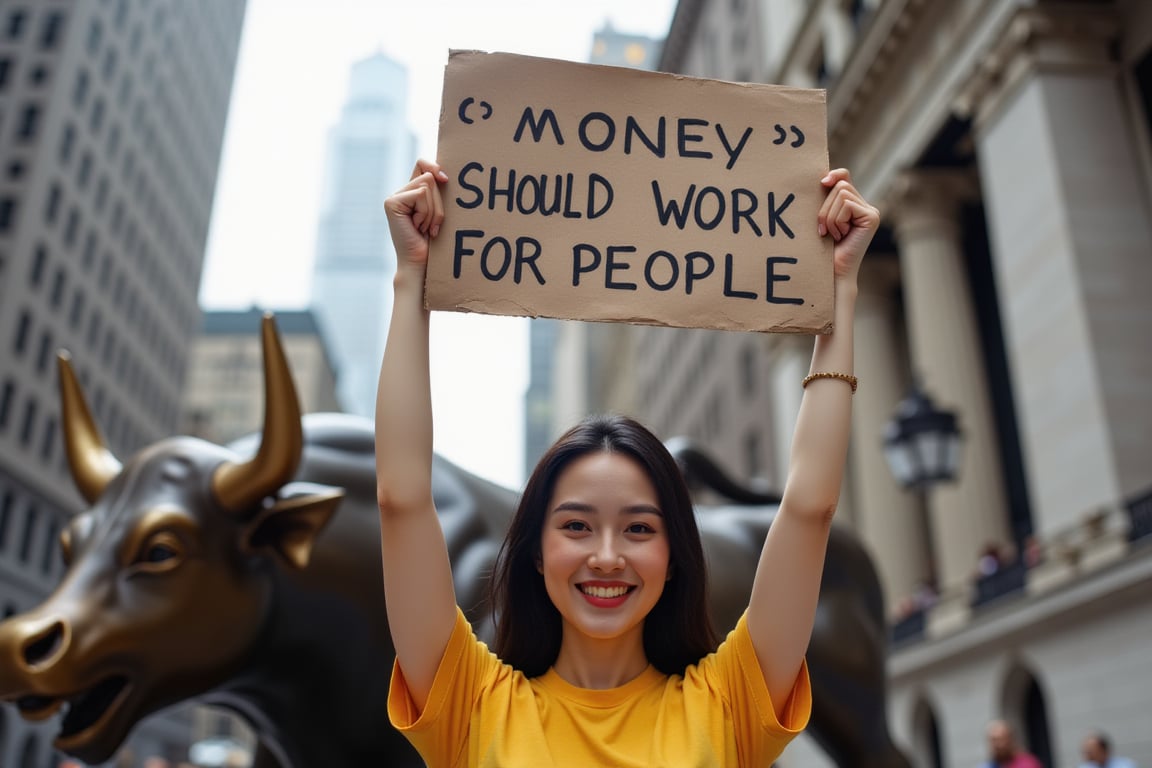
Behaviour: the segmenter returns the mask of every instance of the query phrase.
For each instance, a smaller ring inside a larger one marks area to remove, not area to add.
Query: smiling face
[[[576,636],[598,641],[616,641],[642,649],[643,622],[662,594],[669,572],[669,540],[656,489],[640,464],[624,454],[596,451],[572,461],[559,476],[547,509],[541,536],[540,568],[549,597],[561,615],[565,642]]]

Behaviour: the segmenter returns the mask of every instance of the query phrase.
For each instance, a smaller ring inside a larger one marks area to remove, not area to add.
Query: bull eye
[[[183,548],[178,538],[171,533],[161,532],[148,538],[140,550],[134,563],[133,567],[143,571],[160,572],[170,570],[178,565],[182,558]]]
[[[175,557],[176,553],[173,549],[163,544],[154,544],[147,550],[142,561],[150,563],[158,563],[163,562]]]

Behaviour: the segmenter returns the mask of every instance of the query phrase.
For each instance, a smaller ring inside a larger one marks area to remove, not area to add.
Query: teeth
[[[581,589],[586,594],[600,598],[613,598],[621,596],[627,592],[629,588],[625,586],[604,587],[587,585],[583,585]]]

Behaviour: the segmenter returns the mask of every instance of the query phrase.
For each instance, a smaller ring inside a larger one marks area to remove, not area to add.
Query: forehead
[[[599,497],[616,496],[635,497],[655,504],[658,500],[658,493],[647,471],[637,460],[626,454],[611,452],[596,452],[581,456],[568,464],[558,476],[553,493],[553,503],[568,497]]]

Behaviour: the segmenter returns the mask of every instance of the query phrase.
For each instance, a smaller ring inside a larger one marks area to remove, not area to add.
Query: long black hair
[[[541,675],[557,660],[563,635],[561,617],[546,591],[544,579],[538,568],[544,519],[559,475],[574,460],[595,452],[612,452],[628,456],[642,465],[657,492],[670,547],[670,579],[644,622],[643,642],[647,660],[664,674],[678,674],[716,648],[717,642],[708,607],[706,563],[689,493],[679,467],[664,445],[647,429],[632,419],[618,414],[587,417],[559,438],[540,459],[527,483],[499,554],[490,587],[496,630],[493,650],[501,659],[530,677]]]

